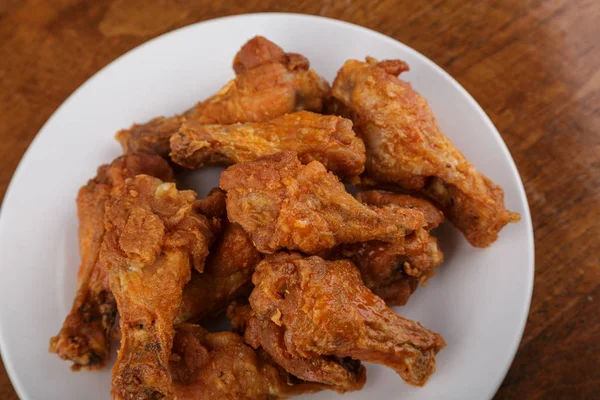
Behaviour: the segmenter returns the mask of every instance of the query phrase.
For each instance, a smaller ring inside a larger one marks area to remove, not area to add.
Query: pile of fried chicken
[[[409,68],[402,60],[347,60],[331,86],[311,68],[305,56],[286,52],[263,37],[254,37],[241,48],[232,63],[236,76],[216,94],[177,116],[157,118],[116,133],[125,154],[98,169],[97,176],[80,189],[77,198],[81,262],[74,304],[59,333],[50,340],[50,352],[72,363],[72,370],[103,368],[109,359],[111,338],[120,337],[121,346],[112,373],[112,396],[116,399],[274,399],[329,389],[341,393],[362,389],[367,377],[361,361],[385,364],[409,384],[423,386],[435,369],[435,356],[446,344],[441,336],[391,311],[389,307],[405,304],[413,292],[431,278],[444,257],[432,230],[448,218],[474,247],[490,247],[506,223],[519,221],[519,214],[504,209],[502,189],[476,170],[441,132],[427,103],[408,83],[396,77]],[[209,165],[229,166],[220,176],[220,185],[200,200],[192,190],[178,190],[174,172]],[[202,326],[225,312],[233,331],[208,332]],[[364,190],[355,196],[347,192],[345,183]],[[113,330],[118,312],[120,327]]]

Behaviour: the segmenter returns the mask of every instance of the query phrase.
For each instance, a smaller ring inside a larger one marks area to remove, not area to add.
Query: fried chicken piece
[[[232,332],[209,333],[199,325],[181,324],[177,328],[170,366],[175,380],[174,385],[177,398],[181,400],[191,399],[248,400],[262,399],[264,400],[289,398],[294,395],[315,392],[329,388],[325,385],[302,381],[291,375],[275,364],[271,358],[262,350],[254,350],[246,344],[241,336]]]
[[[410,296],[416,289],[419,283],[426,284],[427,279],[434,275],[434,271],[443,261],[443,254],[440,249],[436,238],[428,231],[436,227],[444,220],[443,213],[427,200],[403,194],[396,194],[377,191],[358,192],[356,198],[366,204],[377,206],[394,205],[416,209],[423,212],[427,225],[399,238],[390,244],[379,241],[372,241],[342,246],[336,256],[350,259],[357,265],[366,286],[385,301],[388,306],[395,306],[404,305]]]
[[[173,398],[174,394],[168,364],[174,333],[173,322],[179,309],[184,286],[190,278],[192,266],[201,271],[213,237],[213,225],[205,216],[193,213],[192,207],[197,195],[192,191],[178,191],[173,183],[165,183],[158,179],[145,175],[139,175],[112,189],[110,199],[106,202],[105,221],[106,232],[101,248],[100,259],[108,267],[110,287],[116,299],[120,316],[121,346],[116,363],[113,368],[112,391],[113,399],[148,399]]]
[[[352,243],[374,240],[390,241],[424,225],[424,217],[421,211],[393,206],[371,208],[360,203],[346,191],[344,186],[334,174],[328,172],[320,162],[314,161],[304,166],[293,152],[283,152],[251,162],[233,165],[221,174],[220,187],[227,192],[227,212],[229,220],[242,226],[260,252],[270,254],[282,248],[313,254],[343,243]]]
[[[205,266],[203,273],[192,272],[192,277],[184,289],[180,309],[175,324],[192,321],[198,322],[217,316],[227,307],[229,303],[239,297],[248,296],[252,288],[251,277],[258,262],[262,259],[262,255],[257,251],[249,237],[239,225],[228,222],[226,217],[225,202],[225,192],[218,188],[213,188],[205,198],[198,200],[194,203],[194,210],[208,217],[215,217],[222,220],[222,230],[212,247]]]
[[[443,255],[436,238],[425,229],[421,228],[398,239],[392,243],[386,243],[379,241],[373,241],[343,246],[336,255],[352,260],[359,269],[365,285],[378,296],[384,300],[388,306],[397,306],[404,305],[417,288],[419,283],[425,285],[427,280],[434,275],[434,271],[443,261]]]
[[[162,116],[154,118],[147,122],[142,124],[135,123],[128,129],[119,130],[115,136],[115,138],[121,145],[124,154],[131,152],[146,152],[158,155],[162,157],[167,158],[170,152],[169,139],[180,127],[185,120],[184,115],[176,115],[171,117],[164,117]]]
[[[326,81],[309,68],[309,63],[303,56],[295,55],[280,57],[275,50],[264,52],[266,39],[262,38],[259,45],[255,38],[243,46],[236,58],[238,75],[224,86],[217,94],[198,104],[182,114],[171,117],[158,117],[144,124],[135,124],[129,129],[119,131],[115,137],[121,144],[125,153],[133,151],[147,151],[167,157],[170,151],[169,142],[170,136],[177,132],[184,121],[191,121],[201,124],[232,124],[238,122],[255,122],[266,121],[293,111],[306,110],[318,112],[322,110],[324,100],[330,96],[330,87]],[[274,44],[269,42],[270,49],[279,48]],[[249,61],[254,57],[257,61]]]
[[[79,224],[79,245],[81,260],[78,276],[77,290],[71,311],[65,320],[59,333],[50,339],[49,351],[58,355],[63,359],[73,362],[72,369],[101,369],[110,357],[110,334],[115,318],[117,309],[115,300],[109,287],[107,267],[99,260],[100,246],[105,233],[104,224],[105,203],[113,186],[123,183],[125,179],[140,174],[152,175],[167,181],[172,179],[172,171],[168,164],[159,156],[142,153],[130,153],[115,160],[110,164],[101,166],[98,170],[97,176],[80,189],[77,196],[77,204]]]
[[[280,366],[287,372],[300,379],[307,381],[320,383],[340,393],[362,389],[366,381],[366,370],[360,361],[347,357],[326,356],[318,354],[300,354],[291,352],[286,348],[284,335],[285,330],[271,321],[258,319],[249,305],[241,305],[233,304],[227,309],[227,314],[235,331],[243,333],[247,343],[255,349],[264,351]]]
[[[309,66],[308,60],[302,55],[294,53],[286,53],[278,46],[262,36],[255,36],[246,43],[235,56],[233,64],[233,69],[237,75],[247,70],[255,68],[268,63],[280,63],[286,65],[291,70],[301,69],[306,70]]]
[[[396,315],[385,305],[384,301],[372,293],[363,283],[356,267],[349,260],[326,261],[316,255],[306,258],[297,253],[280,253],[266,258],[257,267],[253,279],[255,286],[249,300],[256,317],[261,324],[272,324],[282,330],[280,345],[290,354],[302,356],[326,355],[340,357],[349,357],[363,361],[380,363],[392,368],[409,384],[422,386],[435,369],[435,356],[446,344],[441,336],[424,328],[419,324]],[[268,333],[261,326],[256,334],[260,338]],[[278,360],[268,349],[264,348],[277,362]],[[265,346],[265,341],[261,339],[261,345]]]
[[[333,96],[347,108],[354,117],[355,129],[364,140],[367,150],[366,177],[363,184],[391,184],[405,189],[419,192],[435,202],[444,212],[446,216],[465,236],[472,245],[478,247],[487,247],[497,239],[498,233],[507,223],[519,221],[519,214],[504,209],[503,190],[475,169],[440,130],[434,117],[426,102],[408,83],[397,78],[398,74],[409,69],[404,62],[397,60],[378,61],[368,57],[366,62],[348,60],[338,73],[333,86]]]
[[[193,273],[190,282],[184,287],[182,303],[175,323],[190,321],[201,321],[207,318],[213,317],[225,310],[229,303],[239,297],[249,295],[252,289],[251,278],[255,267],[263,257],[254,246],[245,231],[238,225],[224,221],[223,233],[212,248],[207,260],[203,274]]]
[[[426,225],[426,229],[430,230],[435,228],[441,224],[444,220],[444,213],[428,200],[416,197],[406,194],[390,193],[377,190],[359,192],[356,196],[357,200],[369,205],[381,207],[392,204],[402,207],[420,210],[424,214]]]
[[[281,116],[269,121],[229,125],[206,125],[196,122],[186,122],[170,139],[172,161],[187,168],[197,168],[212,164],[230,165],[240,162],[253,161],[263,156],[288,150],[297,152],[302,163],[306,164],[315,160],[320,161],[326,168],[342,178],[351,178],[359,175],[364,171],[365,157],[365,149],[362,140],[356,137],[350,120],[335,116],[326,116],[306,111],[301,111]]]
[[[232,327],[232,331],[239,333],[243,335],[247,329],[248,321],[253,314],[253,312],[248,302],[248,299],[243,299],[241,300],[235,300],[231,302],[227,308],[226,313],[227,319],[229,320]]]
[[[226,195],[224,191],[217,187],[216,187],[211,190],[207,196],[201,199],[195,201],[193,207],[194,211],[204,215],[208,217],[221,218],[226,217]]]

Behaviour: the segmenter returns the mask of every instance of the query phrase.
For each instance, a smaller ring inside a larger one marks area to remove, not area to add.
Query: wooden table
[[[225,15],[265,11],[283,11],[316,14],[356,23],[389,35],[415,48],[448,71],[475,97],[499,129],[514,158],[524,182],[532,212],[536,244],[536,270],[535,287],[528,323],[517,355],[496,399],[536,398],[600,399],[600,24],[600,2],[596,0],[504,1],[500,2],[428,1],[379,1],[358,0],[334,1],[299,0],[289,7],[276,0],[208,1],[166,1],[129,0],[99,1],[61,0],[49,2],[38,0],[5,0],[0,4],[0,200],[23,153],[44,122],[75,89],[98,70],[123,53],[160,34],[185,25]],[[17,398],[0,363],[0,399]]]

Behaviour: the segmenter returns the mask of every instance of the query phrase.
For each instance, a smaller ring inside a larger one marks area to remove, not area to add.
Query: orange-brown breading
[[[425,284],[427,279],[434,275],[434,270],[443,262],[443,254],[440,249],[436,238],[428,231],[436,227],[444,220],[443,213],[427,200],[403,194],[396,194],[377,191],[358,192],[356,198],[366,204],[376,206],[394,205],[418,210],[423,212],[427,225],[399,238],[391,243],[372,241],[342,246],[334,256],[351,259],[359,269],[365,285],[385,301],[388,306],[404,305],[419,283]]]
[[[227,309],[227,314],[235,331],[243,333],[247,343],[257,350],[264,351],[283,369],[297,378],[307,381],[320,383],[340,393],[359,390],[363,387],[366,381],[366,368],[358,361],[348,357],[325,356],[317,353],[309,354],[300,354],[292,352],[286,348],[284,335],[285,330],[271,321],[257,318],[249,305],[241,305],[233,304]]]
[[[330,87],[326,81],[309,68],[308,61],[301,56],[295,55],[282,58],[275,54],[262,53],[263,46],[256,46],[256,40],[250,40],[239,52],[236,60],[249,60],[255,52],[258,62],[241,61],[236,64],[249,66],[236,68],[240,73],[215,95],[201,102],[182,114],[171,117],[158,117],[144,124],[135,124],[129,129],[119,131],[115,138],[121,143],[124,152],[145,151],[155,153],[167,158],[170,151],[169,142],[170,136],[177,132],[183,122],[187,120],[203,124],[230,124],[238,122],[253,122],[266,121],[284,114],[300,110],[306,110],[318,112],[322,110],[324,100],[330,96]],[[270,47],[278,47],[271,43]]]
[[[295,153],[283,152],[251,162],[232,165],[221,174],[220,187],[227,192],[227,212],[229,220],[242,226],[249,235],[259,251],[269,254],[283,248],[314,254],[343,243],[354,243],[372,240],[392,241],[396,238],[425,225],[423,212],[394,206],[378,208],[365,206],[347,193],[344,186],[335,175],[327,171],[321,163],[314,161],[302,166]]]
[[[193,213],[192,208],[197,195],[192,191],[178,191],[173,183],[167,183],[147,175],[139,175],[112,189],[105,211],[105,224],[106,232],[101,248],[100,258],[109,271],[110,287],[116,299],[120,316],[121,346],[116,363],[113,368],[112,391],[113,399],[138,399],[173,398],[174,394],[168,364],[174,333],[173,322],[179,309],[184,285],[189,281],[192,266],[201,271],[213,237],[213,226],[205,216]]]
[[[244,45],[236,55],[233,64],[233,69],[237,75],[247,70],[255,68],[268,63],[280,63],[286,65],[290,70],[301,69],[307,70],[310,64],[305,57],[299,54],[293,53],[286,53],[276,44],[261,36],[255,36]]]
[[[225,206],[225,192],[218,188],[213,188],[205,198],[197,200],[193,205],[194,211],[209,217],[221,219],[221,225],[220,233],[212,247],[206,261],[204,270],[201,274],[193,271],[191,279],[184,288],[181,306],[175,323],[198,322],[214,317],[223,312],[232,300],[249,295],[252,288],[251,277],[258,262],[262,259],[262,255],[258,252],[245,232],[240,226],[227,221]]]
[[[269,400],[282,399],[304,393],[312,393],[329,388],[323,384],[301,381],[281,368],[262,350],[255,350],[245,344],[241,336],[232,332],[209,333],[200,326],[189,324],[181,324],[177,328],[170,365],[174,380],[175,394],[179,400],[205,399],[224,400]]]
[[[183,124],[177,133],[170,138],[171,157],[174,162],[188,168],[198,168],[208,164],[229,165],[240,162],[253,161],[263,156],[287,150],[296,151],[302,163],[306,164],[314,160],[320,161],[326,168],[342,178],[351,178],[359,175],[364,171],[365,155],[364,143],[353,133],[351,121],[337,116],[326,116],[306,111],[300,111],[281,116],[269,121],[228,125],[207,125],[192,121]]]
[[[175,323],[190,321],[198,321],[215,316],[226,309],[230,302],[241,296],[248,296],[252,289],[251,279],[255,266],[263,257],[254,246],[245,231],[238,225],[223,221],[223,232],[211,249],[211,252],[207,259],[205,268],[202,274],[194,272],[190,281],[184,288],[182,303]]]
[[[110,191],[113,186],[121,184],[127,179],[141,173],[152,175],[168,181],[172,179],[172,171],[168,164],[161,158],[155,155],[140,153],[132,153],[118,158],[111,163],[100,167],[97,175],[78,191],[77,204],[79,224],[79,245],[81,260],[78,276],[77,292],[71,310],[58,334],[50,339],[49,351],[66,360],[73,362],[72,369],[77,370],[81,368],[98,369],[105,365],[110,355],[110,334],[117,312],[116,302],[109,287],[108,274],[106,267],[99,259],[100,246],[105,233],[104,225],[105,203],[110,196]]]
[[[253,279],[255,286],[249,300],[256,317],[261,324],[274,325],[282,330],[280,344],[289,353],[301,356],[325,355],[339,357],[349,357],[363,361],[380,363],[392,368],[409,384],[422,386],[435,369],[435,356],[446,344],[441,336],[424,328],[419,324],[396,315],[386,306],[384,301],[375,295],[363,284],[358,269],[348,260],[326,261],[316,255],[306,258],[297,253],[279,253],[266,257],[257,267]],[[259,328],[257,335],[260,339],[264,330]],[[264,349],[277,360],[268,349]],[[264,340],[259,340],[264,347]]]
[[[503,190],[475,169],[440,130],[427,102],[406,82],[398,79],[396,75],[407,69],[406,64],[398,60],[379,61],[368,57],[366,62],[348,60],[340,70],[333,85],[332,94],[353,116],[357,133],[363,137],[367,151],[366,176],[363,183],[370,184],[396,185],[404,189],[418,191],[434,201],[444,212],[447,218],[460,229],[471,244],[478,247],[490,246],[497,238],[498,233],[507,223],[519,221],[519,214],[504,209]]]
[[[220,219],[226,217],[226,195],[224,191],[217,187],[215,187],[210,191],[206,197],[199,199],[194,202],[193,208],[195,212],[202,214],[210,218],[218,218]]]
[[[143,124],[134,124],[128,129],[119,130],[115,136],[115,138],[120,144],[125,154],[132,152],[146,152],[159,155],[162,157],[167,158],[170,152],[169,139],[179,128],[186,118],[180,114],[172,117],[157,117]]]
[[[443,261],[443,254],[435,237],[424,229],[420,228],[398,239],[392,243],[386,243],[379,241],[372,241],[342,246],[337,255],[352,260],[360,271],[363,281],[368,288],[384,300],[388,306],[395,306],[404,305],[420,283],[425,284],[428,278],[434,275],[434,271]]]
[[[433,204],[427,200],[409,195],[385,192],[377,190],[359,192],[356,196],[357,200],[369,205],[381,207],[392,204],[402,207],[416,209],[423,212],[427,226],[426,229],[430,230],[440,225],[444,220],[444,213]]]

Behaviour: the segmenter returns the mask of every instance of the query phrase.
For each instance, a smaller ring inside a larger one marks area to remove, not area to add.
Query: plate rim
[[[520,223],[524,223],[529,244],[526,265],[528,271],[526,284],[527,292],[526,300],[519,316],[519,334],[515,336],[509,352],[510,356],[509,360],[494,384],[490,384],[491,389],[488,398],[492,399],[500,387],[513,363],[524,333],[529,314],[533,292],[535,272],[535,240],[529,204],[523,182],[513,158],[501,135],[486,112],[467,90],[443,68],[415,49],[400,41],[372,29],[356,24],[333,18],[301,13],[279,12],[257,12],[219,17],[197,22],[166,32],[144,42],[122,54],[94,73],[79,86],[60,104],[35,135],[20,160],[10,180],[5,193],[2,205],[11,197],[14,184],[19,178],[22,167],[30,157],[31,149],[39,139],[41,135],[63,108],[72,102],[75,96],[102,73],[118,64],[121,60],[147,46],[159,41],[166,40],[172,35],[188,29],[192,29],[200,25],[206,25],[227,22],[233,20],[271,17],[278,18],[294,18],[308,20],[316,20],[346,27],[381,40],[393,43],[431,67],[443,76],[469,103],[483,118],[485,123],[493,133],[494,138],[507,159],[510,172],[517,181],[517,192],[524,205]],[[15,370],[10,353],[6,353],[6,347],[2,325],[2,315],[0,315],[0,353],[7,374],[19,398],[27,399],[22,381]],[[6,212],[6,207],[0,206],[0,239],[4,234],[4,220],[3,216]]]

